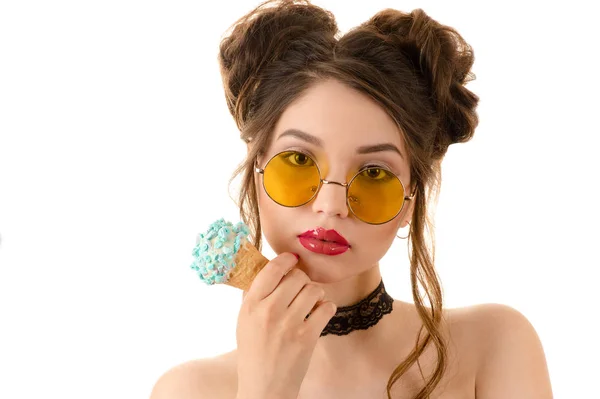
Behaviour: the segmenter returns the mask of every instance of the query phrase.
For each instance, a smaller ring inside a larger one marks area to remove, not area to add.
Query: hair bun
[[[330,12],[313,5],[309,1],[287,0],[270,0],[263,3],[234,23],[230,34],[221,41],[218,57],[222,75],[228,107],[240,129],[252,109],[252,99],[261,81],[261,76],[266,69],[275,70],[279,74],[295,69],[291,62],[277,62],[294,59],[301,59],[305,62],[329,55],[335,43],[334,37],[338,30],[334,17]],[[299,58],[297,52],[303,53]]]
[[[472,138],[478,119],[475,109],[480,98],[463,86],[476,77],[470,70],[474,62],[473,50],[457,31],[434,20],[421,9],[414,10],[409,14],[393,9],[386,9],[373,16],[364,26],[372,27],[380,34],[384,35],[406,54],[413,54],[421,73],[430,84],[437,111],[440,116],[440,129],[435,145],[439,151],[445,152],[449,144],[465,142]]]

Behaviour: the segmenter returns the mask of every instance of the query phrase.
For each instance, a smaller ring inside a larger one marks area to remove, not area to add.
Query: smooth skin
[[[450,364],[440,384],[431,397],[437,399],[475,398],[480,399],[553,399],[548,372],[541,343],[534,329],[524,316],[510,307],[494,304],[486,304],[463,308],[446,310],[445,314],[449,317],[453,344],[450,350]],[[237,350],[212,358],[193,360],[171,368],[159,378],[151,393],[151,399],[243,399],[243,395],[237,398]],[[364,372],[357,377],[354,373],[338,374],[338,380],[325,381],[326,377],[303,380],[303,392],[297,398],[346,398],[351,399],[388,398],[377,385],[387,381],[388,376],[376,372],[364,373],[365,368],[355,363],[355,368]],[[420,388],[417,369],[413,368],[405,380],[405,385],[392,391],[392,398],[408,398]],[[432,370],[432,351],[428,350],[422,358],[423,373]],[[308,375],[315,376],[322,368],[312,359]],[[412,324],[418,317],[415,312],[410,323],[410,330],[416,328]],[[398,350],[398,345],[388,351]],[[395,309],[400,301],[394,301]],[[410,303],[401,303],[410,308]],[[406,354],[406,348],[400,352]]]
[[[422,324],[414,304],[396,300],[393,304],[393,311],[373,327],[343,336],[327,336],[316,339],[318,329],[326,325],[329,308],[324,305],[311,328],[304,327],[296,317],[321,298],[322,292],[312,288],[313,283],[324,291],[324,301],[331,301],[339,307],[355,303],[373,291],[382,279],[379,262],[411,219],[413,209],[410,202],[394,220],[382,225],[369,225],[355,218],[347,209],[344,188],[334,185],[324,185],[312,202],[296,208],[287,208],[274,203],[259,184],[257,188],[261,222],[264,236],[278,257],[271,261],[291,266],[296,261],[290,253],[300,254],[300,259],[293,267],[305,275],[296,272],[288,279],[281,277],[276,266],[269,266],[256,291],[251,288],[245,296],[238,321],[238,349],[213,358],[191,361],[173,368],[160,377],[152,392],[152,399],[181,399],[186,398],[235,399],[239,389],[239,399],[265,399],[265,397],[240,396],[262,393],[269,387],[285,390],[283,382],[289,383],[289,392],[281,392],[286,399],[288,394],[301,399],[387,399],[386,386],[393,371],[413,349],[417,334]],[[430,398],[527,399],[552,399],[551,385],[543,349],[536,331],[527,319],[515,309],[503,305],[484,304],[468,307],[444,310],[445,321],[441,331],[448,344],[448,368]],[[343,182],[364,164],[381,163],[395,172],[406,187],[412,187],[406,148],[396,125],[383,108],[365,95],[334,80],[326,80],[312,87],[299,99],[287,107],[274,129],[274,140],[260,161],[261,167],[273,155],[282,150],[295,149],[310,152],[324,172],[324,179]],[[350,242],[351,249],[341,255],[330,257],[310,252],[300,245],[296,235],[317,226],[336,229]],[[392,398],[411,398],[424,384],[416,363],[392,388]],[[424,376],[428,377],[435,367],[436,353],[433,344],[421,355],[420,364]],[[391,142],[404,156],[394,151],[358,154],[357,148]],[[308,286],[301,311],[283,307],[302,288]],[[312,140],[283,134],[291,128],[311,134]],[[267,364],[268,375],[256,375],[256,366]],[[270,293],[284,302],[278,306],[265,294]],[[291,334],[291,348],[283,345],[285,334]],[[287,320],[283,327],[273,320]],[[264,344],[272,340],[276,343],[272,348]],[[255,349],[248,345],[250,341],[258,343]],[[282,378],[280,385],[270,377]],[[306,366],[306,373],[298,384]]]

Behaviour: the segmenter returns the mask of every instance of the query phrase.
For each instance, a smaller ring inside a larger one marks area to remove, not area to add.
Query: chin
[[[322,284],[329,284],[336,283],[350,277],[348,274],[350,270],[342,265],[335,262],[328,261],[314,263],[303,260],[301,255],[300,261],[297,265],[298,268],[306,273],[309,278],[314,282]]]

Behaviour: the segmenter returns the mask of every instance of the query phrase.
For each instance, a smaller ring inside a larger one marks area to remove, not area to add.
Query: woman
[[[248,157],[235,174],[244,173],[239,205],[242,219],[252,228],[255,245],[260,249],[262,233],[278,256],[263,269],[244,296],[238,319],[237,350],[218,357],[189,362],[171,370],[158,380],[151,398],[224,398],[251,399],[280,398],[552,398],[544,352],[534,328],[517,310],[501,305],[484,305],[458,309],[443,309],[441,288],[434,266],[432,227],[427,213],[440,185],[442,160],[450,144],[470,141],[479,120],[475,111],[479,98],[463,86],[472,78],[473,51],[456,31],[429,18],[421,9],[408,14],[386,9],[340,38],[332,14],[305,1],[268,1],[237,21],[230,35],[221,42],[219,58],[227,102],[248,148]],[[409,243],[414,304],[395,300],[386,293],[378,264],[403,228]]]

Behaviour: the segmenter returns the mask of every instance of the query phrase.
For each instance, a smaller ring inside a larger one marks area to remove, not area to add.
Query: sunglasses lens
[[[294,151],[286,151],[272,158],[265,167],[264,176],[264,186],[267,193],[273,200],[281,205],[290,207],[299,206],[304,204],[311,200],[317,190],[320,183],[319,171],[314,161],[304,154]]]
[[[403,204],[405,195],[403,186],[399,179],[393,174],[383,169],[375,168],[369,168],[359,173],[352,181],[348,189],[349,205],[355,215],[360,219],[368,223],[379,224],[387,222],[394,218],[401,209]]]

